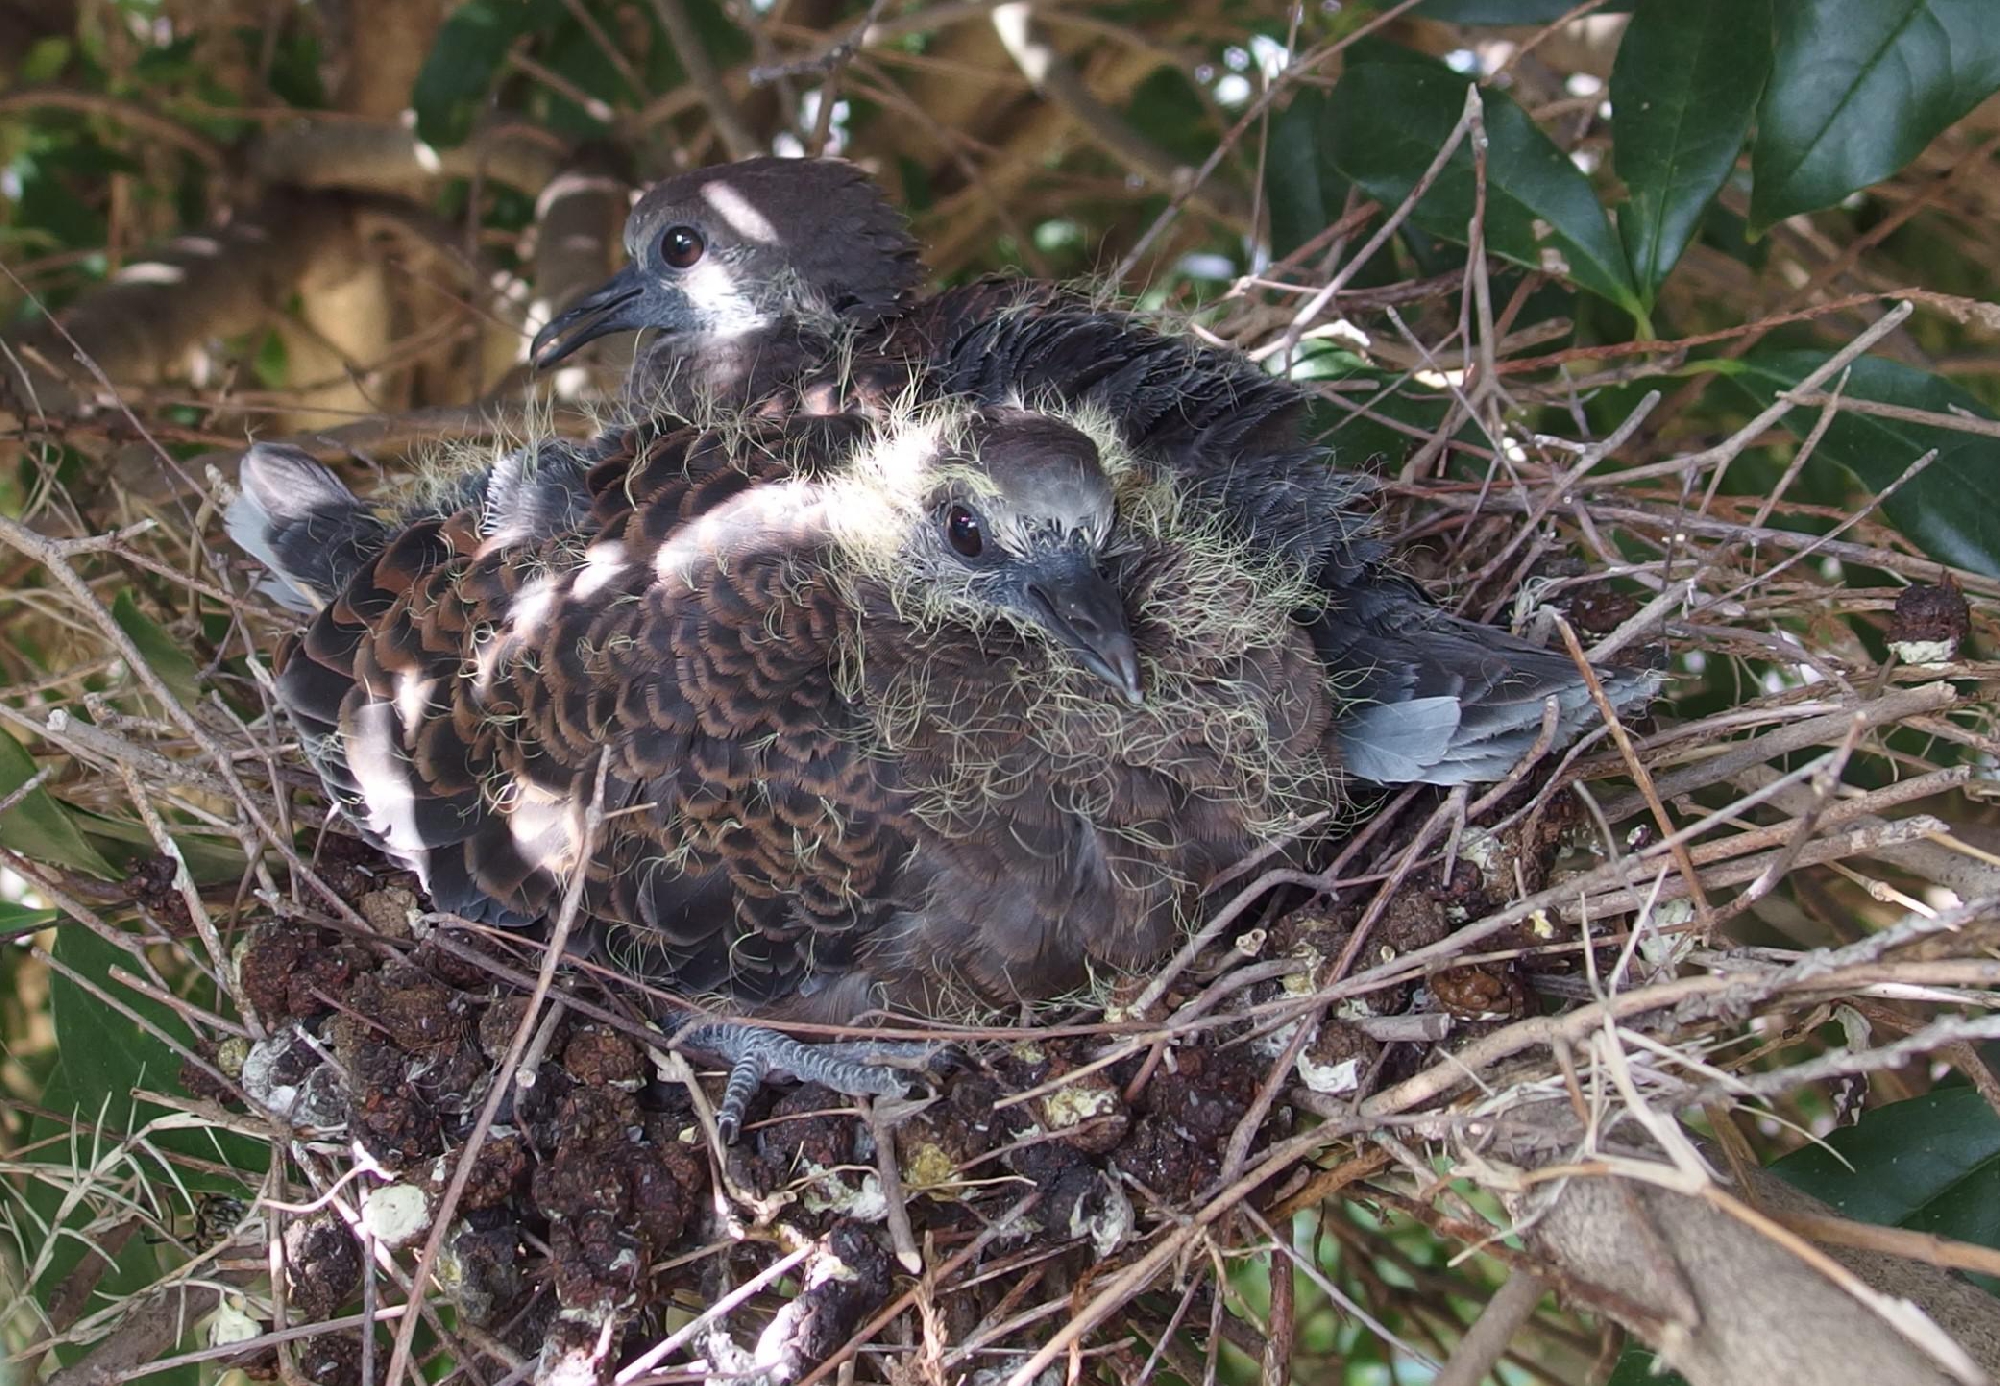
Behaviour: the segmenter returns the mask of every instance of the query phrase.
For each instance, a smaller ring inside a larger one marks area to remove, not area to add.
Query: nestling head
[[[652,187],[628,217],[624,240],[628,263],[605,284],[575,302],[538,332],[530,354],[535,367],[550,367],[594,339],[623,330],[658,329],[682,352],[695,353],[705,344],[752,335],[789,318],[823,317],[863,324],[898,311],[923,274],[916,247],[906,224],[864,172],[842,160],[760,157],[677,175]]]
[[[1105,570],[1116,514],[1114,486],[1093,439],[1059,418],[1023,410],[984,408],[962,419],[934,448],[915,483],[900,555],[911,577],[972,607],[1040,632],[1136,706],[1145,698],[1122,591]]]

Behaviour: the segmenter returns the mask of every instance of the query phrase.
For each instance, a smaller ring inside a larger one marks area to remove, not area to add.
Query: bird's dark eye
[[[676,224],[664,233],[661,244],[662,258],[669,267],[676,269],[688,269],[701,259],[706,249],[705,240],[694,227]]]
[[[965,558],[977,558],[983,550],[984,542],[979,521],[976,515],[964,505],[954,504],[949,509],[946,516],[946,528],[948,540],[955,551]]]

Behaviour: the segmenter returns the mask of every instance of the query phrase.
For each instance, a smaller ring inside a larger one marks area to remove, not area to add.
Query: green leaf
[[[51,909],[34,909],[11,900],[0,899],[0,933],[10,940],[19,938],[58,922],[61,916],[58,911]]]
[[[1611,77],[1615,165],[1631,196],[1619,215],[1619,228],[1634,277],[1646,305],[1699,229],[1704,209],[1726,180],[1743,145],[1770,63],[1770,0],[1641,0],[1621,41]]]
[[[1639,1343],[1631,1343],[1623,1351],[1606,1386],[1686,1386],[1685,1378],[1672,1371],[1659,1371],[1656,1367],[1657,1357],[1650,1349]]]
[[[193,660],[172,637],[137,607],[130,590],[119,591],[112,604],[113,618],[145,658],[153,671],[184,706],[193,706],[199,699],[198,668]]]
[[[1897,172],[1932,139],[2000,86],[2000,29],[1991,0],[1777,0],[1773,72],[1760,106],[1754,154],[1751,222],[1757,231],[1789,216],[1826,207]]]
[[[1320,90],[1307,88],[1300,91],[1271,124],[1264,171],[1264,192],[1269,211],[1272,255],[1281,260],[1324,230],[1337,214],[1344,195],[1343,181],[1335,170],[1322,167],[1320,133],[1326,119],[1329,96]]]
[[[1888,520],[1936,560],[1988,575],[2000,575],[2000,441],[1929,425],[1841,412],[1823,436],[1814,460],[1837,462],[1865,486],[1879,492],[1895,482],[1922,454],[1935,448],[1939,454],[1922,474],[1898,489],[1882,506]],[[1884,359],[1865,357],[1853,363],[1844,395],[1943,414],[1958,410],[1985,420],[1995,417],[1971,395],[1936,376]],[[1826,354],[1805,350],[1763,349],[1730,364],[1714,363],[1764,405],[1781,391],[1793,387],[1827,360]],[[1786,416],[1786,425],[1802,435],[1812,427],[1819,411],[1800,407]]]
[[[1512,100],[1496,90],[1482,93],[1488,135],[1486,244],[1493,253],[1535,269],[1555,269],[1638,317],[1643,310],[1618,239],[1585,177]],[[1412,190],[1449,137],[1460,116],[1469,78],[1438,68],[1401,63],[1380,63],[1350,68],[1333,93],[1322,130],[1329,161],[1386,206],[1396,206]],[[1466,243],[1476,192],[1471,148],[1464,140],[1411,215],[1417,225],[1445,239]]]
[[[172,1088],[181,1061],[156,1037],[59,972],[50,977],[50,1006],[60,1060],[59,1080],[50,1084],[49,1106],[58,1100],[94,1119],[101,1106],[111,1127],[123,1130],[133,1112],[132,1090],[136,1087]],[[169,1008],[125,989],[109,979],[112,966],[134,971],[134,958],[81,925],[68,924],[59,929],[52,955],[72,970],[107,991],[165,1033],[184,1043],[189,1037],[186,1027]]]
[[[68,65],[73,52],[73,45],[67,36],[53,35],[38,40],[31,44],[18,66],[16,77],[22,85],[53,81]]]
[[[412,93],[416,133],[424,142],[445,147],[465,141],[514,41],[523,34],[557,20],[560,8],[543,0],[468,0],[457,7],[437,32],[437,38],[415,82]]]
[[[1543,24],[1559,19],[1575,7],[1573,0],[1425,0],[1415,12],[1427,19],[1464,23],[1502,25]],[[1630,8],[1629,4],[1610,3],[1599,8],[1598,13],[1611,13]]]
[[[1142,81],[1127,100],[1124,113],[1135,129],[1140,129],[1188,167],[1198,166],[1215,147],[1208,108],[1203,102],[1197,88],[1177,65],[1161,65]]]
[[[79,1136],[77,1148],[89,1159],[105,1160],[111,1145],[162,1111],[131,1097],[135,1086],[174,1090],[180,1059],[165,1044],[59,971],[49,978],[49,1001],[59,1057],[37,1100],[51,1111],[96,1129]],[[86,1247],[78,1235],[96,1220],[112,1187],[142,1179],[162,1203],[185,1209],[159,1156],[175,1155],[220,1162],[244,1173],[238,1180],[180,1166],[177,1181],[190,1189],[254,1187],[269,1161],[269,1144],[211,1128],[183,1128],[153,1132],[121,1162],[106,1165],[96,1181],[100,1192],[71,1211],[48,1267],[32,1290],[43,1303],[80,1260]],[[78,925],[59,928],[52,953],[64,966],[101,987],[181,1043],[191,1039],[187,1028],[167,1006],[125,990],[109,978],[112,967],[134,968],[133,959],[119,947]],[[100,1297],[131,1296],[155,1281],[161,1271],[160,1251],[142,1234],[129,1241],[96,1287]],[[68,1168],[73,1160],[68,1120],[37,1119],[29,1127],[30,1138],[40,1143],[32,1159]],[[54,1221],[64,1192],[49,1181],[32,1180],[21,1197],[42,1218]],[[179,1372],[146,1378],[166,1386],[193,1386],[199,1375]],[[196,993],[197,1004],[213,1005],[211,997]]]
[[[321,51],[316,25],[287,25],[270,45],[270,62],[267,79],[273,93],[291,106],[313,109],[325,107],[326,101],[321,69]],[[254,40],[258,47],[245,50],[256,53],[267,40],[264,29],[245,26],[240,32],[246,40]]]
[[[0,842],[30,859],[76,870],[105,879],[117,879],[119,874],[85,839],[66,809],[39,786],[0,817]],[[38,768],[27,750],[8,734],[0,730],[0,799],[8,796],[33,777]]]
[[[571,24],[550,35],[541,45],[537,57],[579,90],[603,101],[607,108],[630,107],[636,98],[604,50],[581,25]],[[550,92],[544,125],[571,141],[603,138],[607,124],[600,114],[573,101],[559,91]]]
[[[750,52],[750,41],[744,29],[717,0],[685,0],[685,7],[704,47],[718,68],[725,69],[745,59]],[[656,92],[669,90],[686,83],[685,71],[674,45],[658,22],[657,6],[642,7],[650,22],[651,42],[646,46],[647,60],[641,71],[650,90]],[[905,41],[920,40],[915,47],[906,51],[923,51],[922,35],[912,33]]]
[[[1807,1146],[1772,1164],[1771,1171],[1799,1189],[1828,1203],[1842,1216],[1879,1225],[1902,1227],[1991,1247],[2000,1247],[2000,1118],[1972,1087],[1949,1087],[1870,1110],[1854,1125],[1834,1131],[1826,1140],[1829,1147]]]
[[[198,885],[211,885],[239,879],[247,864],[238,846],[233,842],[190,831],[173,832],[169,833]],[[157,847],[147,828],[138,822],[105,816],[73,806],[68,811],[73,822],[112,856],[128,862],[128,870],[157,853]],[[130,850],[119,852],[120,846]]]

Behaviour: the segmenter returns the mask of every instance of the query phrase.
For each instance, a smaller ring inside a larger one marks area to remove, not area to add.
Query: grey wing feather
[[[1414,585],[1380,572],[1336,595],[1336,603],[1313,625],[1316,642],[1348,704],[1339,717],[1338,730],[1344,766],[1359,779],[1388,784],[1415,783],[1453,785],[1502,779],[1538,739],[1548,698],[1557,700],[1556,746],[1572,741],[1599,716],[1586,684],[1568,655],[1530,644],[1500,629],[1455,617],[1431,604]],[[1621,714],[1643,707],[1659,689],[1660,674],[1645,669],[1604,669],[1597,672],[1608,698]]]
[[[292,446],[259,443],[246,450],[239,469],[239,494],[225,512],[225,527],[233,542],[263,564],[271,575],[260,587],[284,606],[307,614],[317,610],[352,578],[387,543],[389,528],[326,467],[305,452]]]

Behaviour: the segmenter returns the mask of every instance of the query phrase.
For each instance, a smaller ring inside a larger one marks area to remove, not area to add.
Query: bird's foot
[[[777,1076],[822,1086],[848,1096],[906,1097],[913,1068],[920,1068],[939,1054],[940,1046],[915,1042],[863,1041],[808,1045],[771,1029],[749,1024],[706,1022],[690,1026],[678,1036],[682,1045],[716,1055],[731,1065],[724,1093],[716,1112],[717,1128],[725,1143],[734,1143],[751,1100],[766,1077]]]

